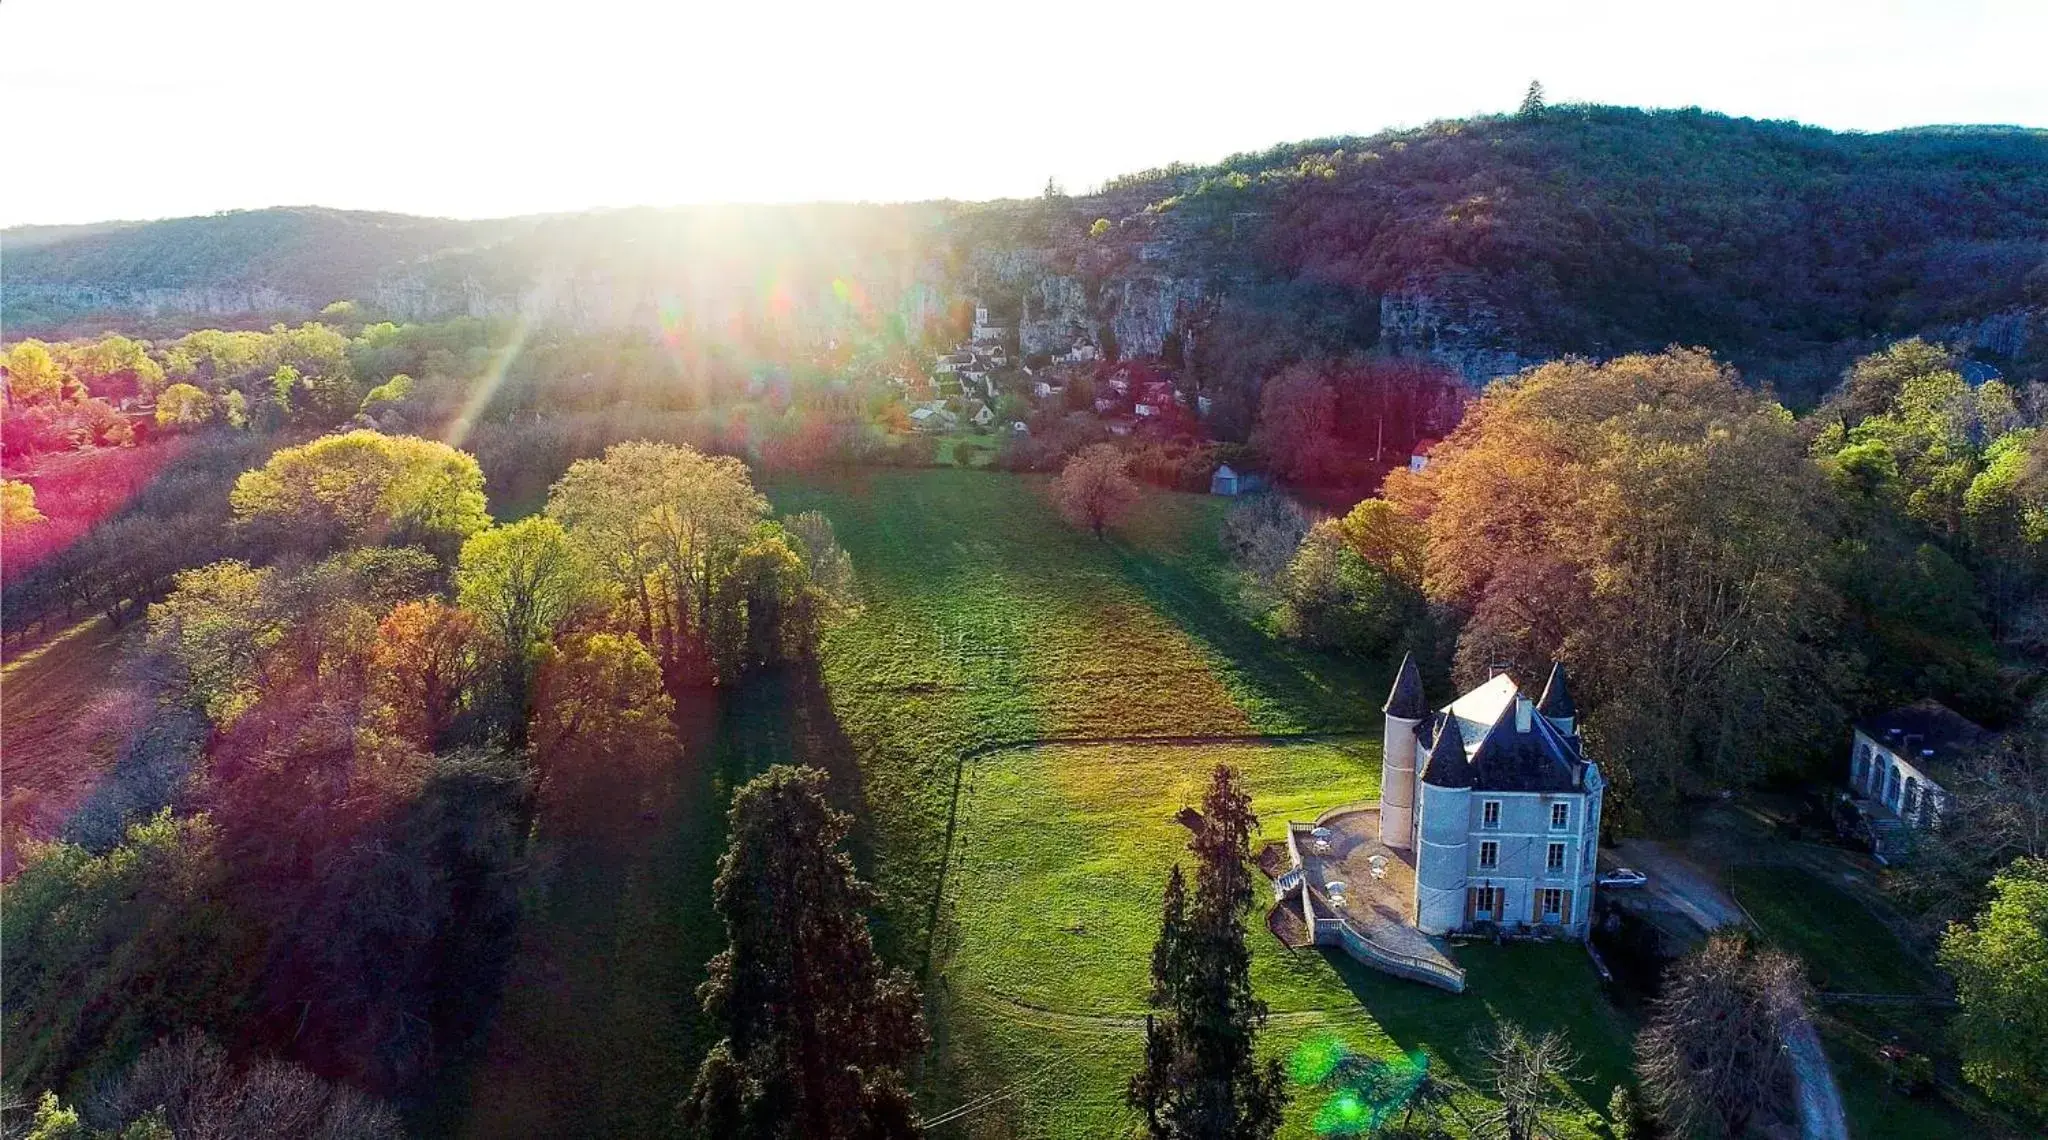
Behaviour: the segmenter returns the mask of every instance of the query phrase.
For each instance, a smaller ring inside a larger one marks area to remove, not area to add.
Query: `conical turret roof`
[[[1433,740],[1429,743],[1430,757],[1422,776],[1423,782],[1433,786],[1449,788],[1469,788],[1475,785],[1476,772],[1467,755],[1466,745],[1458,716],[1445,711],[1441,716]]]
[[[1564,666],[1561,661],[1555,661],[1538,704],[1537,711],[1552,719],[1576,718],[1576,708],[1568,688]]]
[[[1420,721],[1428,716],[1430,711],[1424,696],[1421,680],[1411,652],[1405,654],[1393,686],[1383,710],[1386,715],[1403,719]]]

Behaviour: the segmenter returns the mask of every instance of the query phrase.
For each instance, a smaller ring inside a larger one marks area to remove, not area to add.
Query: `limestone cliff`
[[[1451,279],[1428,282],[1412,279],[1400,288],[1380,298],[1380,347],[1391,355],[1430,360],[1456,372],[1476,387],[1540,362],[1545,355],[1517,345],[1495,308],[1467,282]]]

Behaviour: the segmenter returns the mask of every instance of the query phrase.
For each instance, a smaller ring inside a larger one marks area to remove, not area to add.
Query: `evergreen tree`
[[[920,1054],[927,1040],[917,992],[901,970],[885,970],[874,950],[863,911],[875,898],[840,847],[850,818],[827,805],[822,771],[777,765],[738,790],[729,815],[730,844],[714,884],[714,906],[726,923],[730,946],[713,959],[699,995],[709,1016],[724,1033],[703,1062],[682,1112],[698,1136],[752,1140],[880,1140],[921,1134],[904,1082],[904,1069]]]
[[[1148,1135],[1159,1140],[1262,1140],[1277,1132],[1286,1096],[1279,1061],[1257,1062],[1254,1042],[1267,1017],[1266,1005],[1252,995],[1243,923],[1254,902],[1249,839],[1258,822],[1232,768],[1219,764],[1204,798],[1201,824],[1189,846],[1197,860],[1195,893],[1190,904],[1180,866],[1174,866],[1167,884],[1160,937],[1154,951],[1152,1004],[1157,1012],[1148,1017],[1144,1066],[1129,1082],[1127,1100],[1144,1115]]]
[[[1546,106],[1543,86],[1539,80],[1532,80],[1527,90],[1518,112],[1518,118],[1527,121],[1533,121],[1541,118],[1545,114]]]

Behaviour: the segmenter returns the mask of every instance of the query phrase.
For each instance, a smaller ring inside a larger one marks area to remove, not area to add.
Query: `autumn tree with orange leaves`
[[[477,702],[479,685],[501,652],[473,614],[430,600],[400,604],[381,620],[368,656],[368,687],[362,723],[358,731],[359,762],[383,770],[404,785],[416,785],[461,714]]]
[[[1059,512],[1072,525],[1089,528],[1099,539],[1108,526],[1122,516],[1139,497],[1139,488],[1128,474],[1124,454],[1112,444],[1097,444],[1084,449],[1070,460],[1054,482],[1053,497]]]
[[[1553,657],[1565,660],[1590,712],[1585,734],[1617,788],[1617,806],[1637,816],[1665,811],[1681,792],[1740,785],[1835,724],[1825,640],[1837,602],[1823,575],[1827,529],[1825,488],[1786,410],[1701,350],[1674,350],[1608,361],[1561,360],[1491,387],[1421,473],[1396,472],[1386,483],[1386,497],[1427,534],[1424,591],[1467,614],[1454,668],[1461,683],[1484,678],[1490,664],[1511,663],[1522,677],[1541,677]]]

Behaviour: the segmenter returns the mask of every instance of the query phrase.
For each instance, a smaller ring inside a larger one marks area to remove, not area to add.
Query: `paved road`
[[[1806,1018],[1797,1023],[1788,1035],[1787,1046],[1795,1072],[1802,1140],[1849,1140],[1841,1093],[1812,1021]]]
[[[1650,876],[1645,889],[1677,909],[1704,930],[1747,925],[1747,915],[1720,886],[1712,874],[1652,840],[1627,840],[1615,846],[1610,862],[1632,867]],[[1788,1035],[1787,1047],[1794,1068],[1802,1140],[1849,1140],[1840,1090],[1811,1020],[1802,1020]]]
[[[1714,876],[1654,841],[1631,839],[1618,844],[1613,848],[1612,863],[1641,871],[1649,877],[1645,890],[1683,913],[1704,931],[1746,924],[1746,918],[1733,899],[1718,884]],[[1603,864],[1609,861],[1603,852]]]

